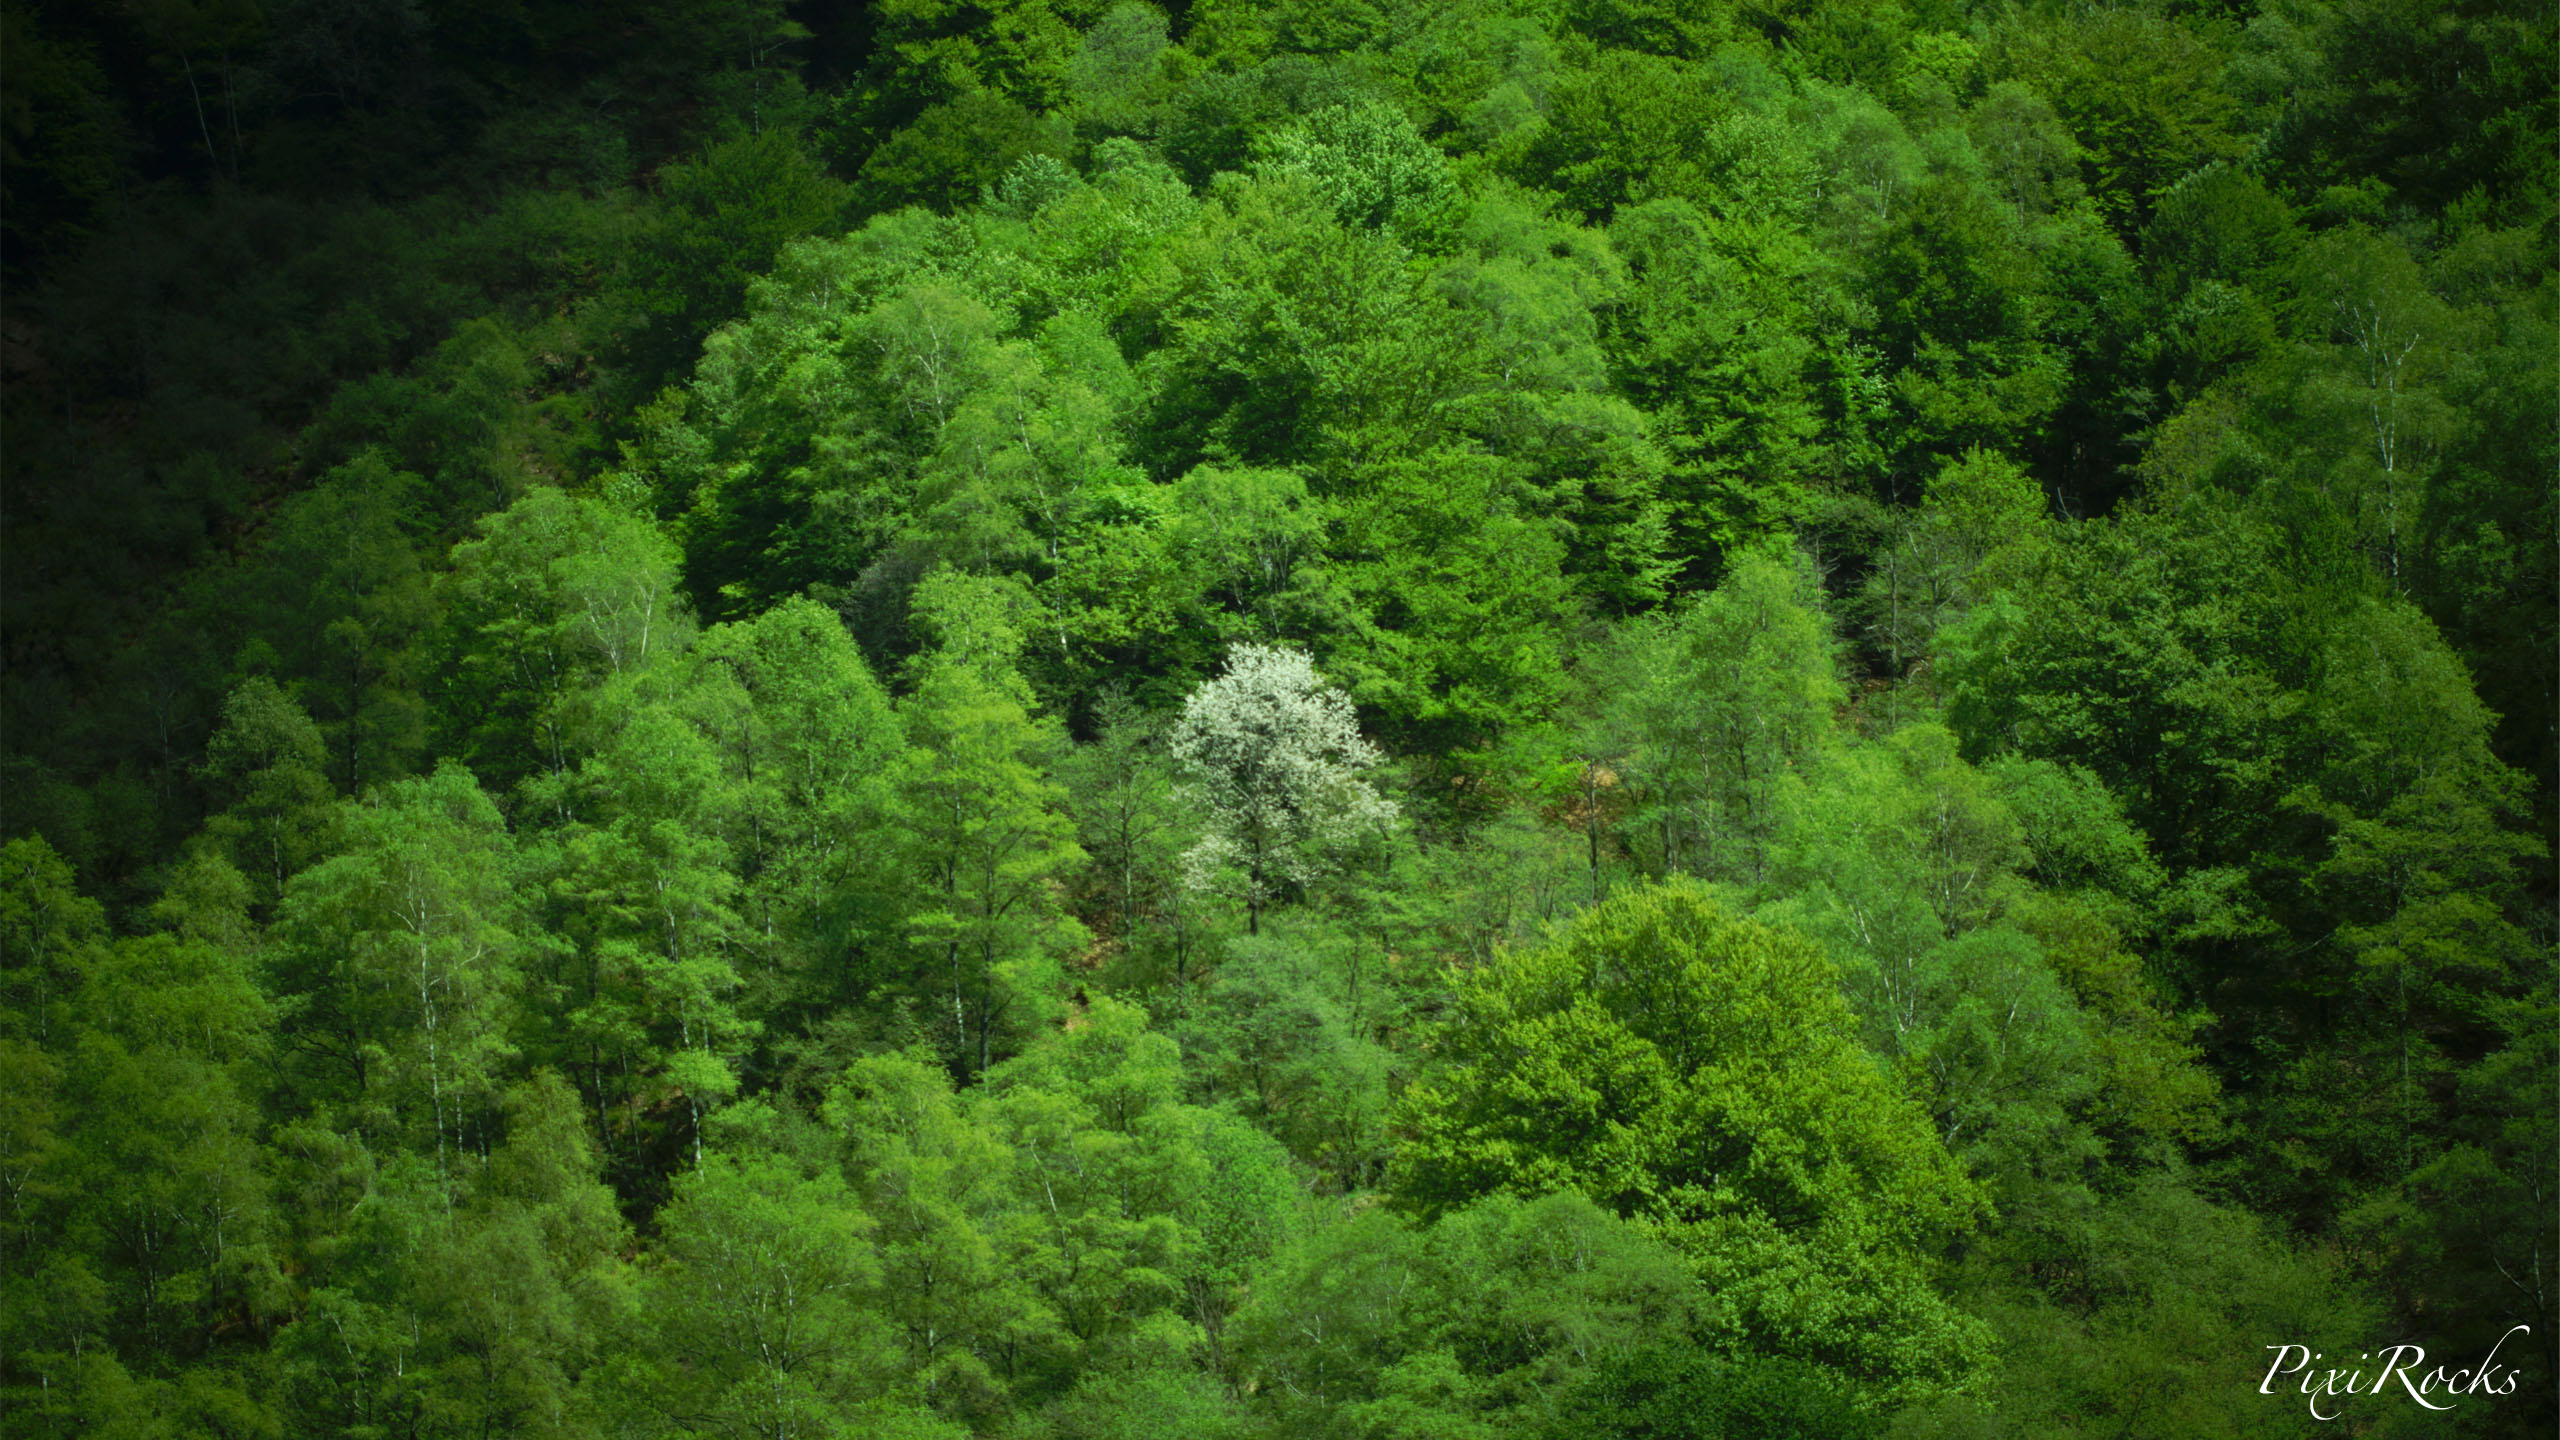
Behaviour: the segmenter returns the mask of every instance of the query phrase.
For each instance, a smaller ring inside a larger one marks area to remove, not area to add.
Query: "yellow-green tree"
[[[1402,1203],[1425,1215],[1443,1214],[1479,1196],[1577,1190],[1617,1213],[1658,1223],[1730,1305],[1735,1339],[1754,1348],[1816,1361],[1905,1392],[1965,1384],[1983,1358],[1979,1333],[1931,1284],[1938,1249],[1974,1223],[1982,1197],[1919,1111],[1860,1047],[1835,967],[1806,939],[1728,915],[1702,887],[1683,881],[1625,892],[1591,909],[1559,943],[1501,959],[1457,982],[1448,1021],[1431,1042],[1432,1069],[1406,1093],[1395,1190]]]

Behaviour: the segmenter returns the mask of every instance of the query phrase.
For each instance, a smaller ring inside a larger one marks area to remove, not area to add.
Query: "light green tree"
[[[1834,966],[1804,938],[1729,916],[1692,881],[1628,891],[1586,912],[1557,944],[1505,958],[1458,984],[1447,1023],[1433,1041],[1434,1069],[1406,1090],[1395,1193],[1423,1216],[1442,1215],[1481,1195],[1577,1190],[1618,1214],[1655,1219],[1729,1305],[1736,1337],[1761,1350],[1818,1361],[1907,1394],[1968,1382],[1983,1358],[1981,1333],[1932,1286],[1936,1248],[1974,1223],[1983,1198],[1919,1112],[1861,1050]]]
[[[1603,786],[1624,795],[1621,842],[1652,875],[1682,872],[1720,879],[1755,879],[1765,874],[1785,790],[1830,734],[1841,691],[1828,622],[1806,560],[1787,551],[1754,551],[1737,558],[1722,584],[1678,611],[1631,621],[1595,669],[1595,704],[1581,745],[1592,825],[1601,824]]]
[[[294,700],[267,677],[252,677],[226,697],[223,723],[208,743],[203,771],[223,803],[207,823],[206,836],[254,882],[253,896],[264,907],[272,907],[291,876],[327,850],[338,821],[334,796],[327,779],[322,734]]]
[[[1084,927],[1063,911],[1061,887],[1084,856],[1064,807],[1065,791],[1046,774],[1059,742],[1052,727],[1031,718],[1026,690],[1011,665],[1021,637],[1001,615],[1002,588],[945,572],[919,590],[918,613],[941,644],[921,662],[915,690],[901,705],[911,755],[899,782],[899,821],[917,891],[908,931],[932,956],[949,1022],[946,1054],[959,1075],[983,1072],[1017,1033],[1047,1016],[1058,1001],[1061,959],[1085,940]]]
[[[837,1137],[845,1175],[874,1226],[881,1275],[879,1309],[903,1355],[909,1393],[946,1413],[974,1421],[1003,1412],[1022,1362],[1060,1342],[1062,1319],[1034,1283],[1027,1261],[1043,1239],[1042,1216],[1023,1207],[1015,1148],[953,1091],[948,1073],[928,1057],[911,1054],[868,1057],[851,1066],[824,1106],[823,1119]]]
[[[534,776],[550,781],[546,819],[561,819],[559,787],[592,741],[593,718],[580,708],[590,691],[612,679],[635,674],[663,655],[682,650],[692,635],[690,615],[677,590],[676,551],[649,521],[589,498],[539,486],[508,508],[480,520],[478,536],[457,545],[439,591],[444,610],[433,640],[439,663],[432,690],[438,739],[503,793]]]
[[[430,776],[390,784],[344,809],[342,853],[298,875],[286,890],[273,936],[276,982],[292,1022],[294,1064],[306,1102],[328,1103],[376,1144],[407,1147],[430,1158],[441,1176],[483,1145],[515,1046],[526,949],[517,859],[503,820],[466,770],[449,762]]]
[[[743,1141],[743,1154],[715,1152],[676,1182],[675,1199],[662,1216],[665,1237],[643,1286],[652,1408],[665,1423],[745,1437],[837,1434],[893,1385],[892,1340],[874,1305],[881,1272],[871,1221],[832,1165],[809,1169],[788,1153],[773,1153],[737,1124],[729,1124],[723,1141]]]

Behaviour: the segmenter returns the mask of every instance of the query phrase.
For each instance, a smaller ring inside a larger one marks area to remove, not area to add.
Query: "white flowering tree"
[[[1240,643],[1231,648],[1224,671],[1189,695],[1169,742],[1206,827],[1203,837],[1185,856],[1185,883],[1198,890],[1230,889],[1247,905],[1249,929],[1257,933],[1260,911],[1285,885],[1309,883],[1327,867],[1332,852],[1393,822],[1398,807],[1371,787],[1365,775],[1384,758],[1360,733],[1350,700],[1321,680],[1305,652]]]

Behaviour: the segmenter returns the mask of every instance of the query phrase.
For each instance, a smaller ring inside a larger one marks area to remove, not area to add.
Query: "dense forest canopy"
[[[613,6],[452,0],[7,0],[0,8],[0,522],[0,1426],[26,1436],[1090,1437],[1940,1437],[2549,1434],[2560,1367],[2555,465],[2560,463],[2560,11],[2548,0],[1200,0],[648,0]],[[2460,1395],[2369,1373],[2394,1345],[2505,1377]]]

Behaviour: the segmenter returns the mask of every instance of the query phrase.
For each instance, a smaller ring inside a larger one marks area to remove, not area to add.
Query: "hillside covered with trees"
[[[2548,0],[976,0],[123,0],[0,8],[0,407],[0,1428],[13,1436],[1374,1440],[2534,1435],[2560,1423],[2560,968],[2555,968],[2555,466],[2560,466],[2560,11]],[[2509,1381],[2433,1399],[2369,1371],[2395,1345]]]

